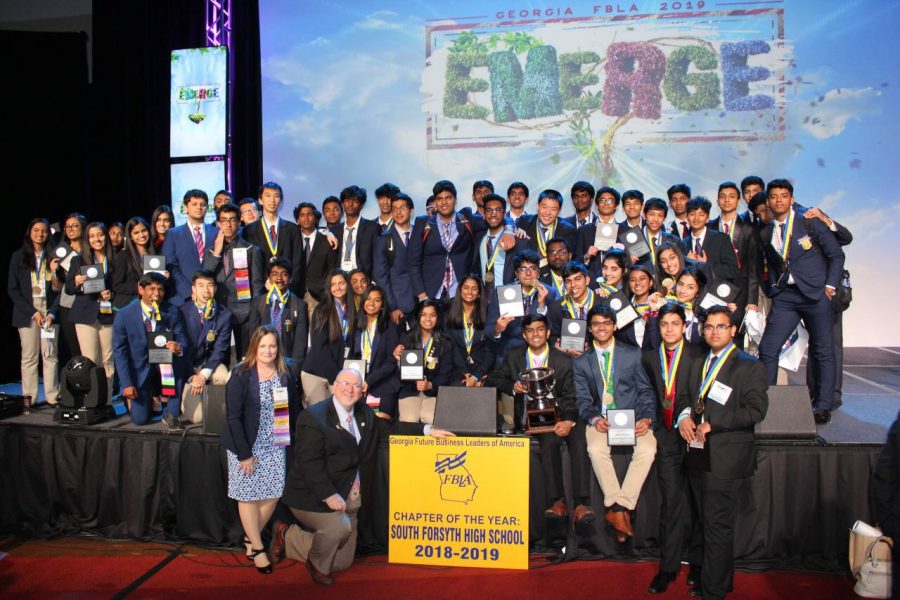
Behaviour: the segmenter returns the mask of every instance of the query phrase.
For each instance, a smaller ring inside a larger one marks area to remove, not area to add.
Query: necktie
[[[718,356],[712,355],[708,360],[708,362],[706,370],[706,374],[708,374],[714,367],[718,359]]]
[[[724,232],[727,234],[731,233],[730,232],[730,228],[729,224],[725,223],[724,226]]]
[[[702,250],[701,242],[699,237],[695,237],[694,240],[695,241],[694,248],[694,252],[699,255],[701,254]]]
[[[273,300],[272,317],[272,323],[280,333],[281,331],[281,317],[283,308],[281,303],[277,298]]]
[[[493,264],[490,263],[493,252],[494,247],[493,243],[494,239],[493,235],[488,236],[486,247],[486,256],[487,264],[491,264],[490,268],[485,270],[487,272],[493,273]]]
[[[351,435],[353,435],[358,444],[360,440],[360,436],[357,430],[352,414],[347,417],[345,428]]]
[[[580,305],[578,311],[579,316],[579,320],[583,320],[585,319],[585,315],[584,304]],[[604,355],[609,354],[606,352],[604,352]]]
[[[277,239],[277,232],[275,226],[276,225],[270,225],[269,228],[270,237],[272,241],[272,244],[277,247],[278,240]]]
[[[663,412],[664,422],[667,430],[672,430],[674,419],[674,397],[668,399],[670,404],[668,408],[663,407]],[[666,364],[671,366],[675,351],[673,350],[666,350]],[[672,396],[674,396],[675,389],[673,385]]]
[[[404,246],[408,246],[410,232],[409,231],[405,231],[403,235],[404,235]]]
[[[145,328],[148,333],[152,332],[153,328],[152,322],[150,318],[145,317],[144,320]]]
[[[348,232],[347,241],[345,247],[344,257],[343,261],[350,261],[354,243],[353,233],[354,227],[348,227],[347,232]]]
[[[785,223],[778,223],[778,234],[777,232],[778,240],[778,246],[779,250],[783,250],[784,236],[784,229]]]
[[[310,244],[310,237],[304,237],[304,247],[305,261],[308,265],[310,258],[311,251]]]
[[[587,224],[587,219],[579,219],[579,227],[583,226]]]
[[[686,221],[681,221],[682,232],[681,234],[682,238],[687,238],[689,233],[688,226]]]
[[[443,281],[443,285],[448,295],[450,294],[452,283],[452,265],[449,254],[450,246],[450,223],[442,223],[441,226],[442,236],[442,240],[444,247],[448,252],[445,261],[445,269]]]
[[[202,260],[203,255],[204,251],[204,242],[203,237],[200,226],[194,226],[194,238],[198,253],[198,257]]]
[[[524,294],[523,297],[524,307],[524,311],[526,315],[531,314],[531,306],[534,293],[530,294]]]

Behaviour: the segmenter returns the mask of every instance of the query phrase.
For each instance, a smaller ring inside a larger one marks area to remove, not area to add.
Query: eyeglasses
[[[710,333],[714,331],[724,332],[731,328],[730,324],[719,323],[714,325],[710,324],[704,325],[703,332]]]
[[[504,209],[500,207],[497,207],[493,208],[485,208],[484,210],[485,214],[500,214],[504,213]]]
[[[613,198],[601,198],[597,200],[598,205],[599,204],[614,204],[618,202]]]
[[[66,229],[80,229],[81,227],[81,225],[77,223],[75,224],[67,224],[63,227]]]
[[[516,270],[522,272],[535,272],[539,271],[537,266],[529,265],[522,265],[516,268]]]
[[[344,386],[351,387],[354,389],[359,390],[357,389],[362,389],[362,384],[353,382],[346,381],[342,381],[338,380],[340,381],[336,381],[336,384],[339,384]]]
[[[548,255],[563,255],[568,253],[569,252],[567,249],[563,248],[558,248],[556,249],[552,249],[548,250]]]
[[[236,218],[221,218],[218,220],[222,223],[238,223],[240,219]]]

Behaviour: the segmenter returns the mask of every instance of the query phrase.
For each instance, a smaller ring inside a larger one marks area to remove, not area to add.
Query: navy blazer
[[[641,365],[641,352],[638,348],[616,342],[613,354],[613,391],[614,401],[617,409],[635,409],[635,422],[645,418],[653,420],[656,416],[656,404],[655,395],[648,377]],[[580,416],[587,424],[595,417],[601,417],[602,397],[602,379],[596,349],[592,344],[588,351],[575,359],[573,368],[576,402]]]
[[[184,351],[184,356],[188,358],[193,368],[198,369],[205,368],[215,370],[219,364],[227,363],[230,353],[231,326],[232,316],[228,308],[216,303],[213,318],[201,323],[200,314],[194,302],[190,301],[182,305],[179,309],[185,326],[188,344]],[[210,342],[209,335],[212,331],[214,339]]]
[[[65,283],[65,291],[69,294],[74,296],[73,304],[69,312],[69,319],[70,323],[91,325],[99,322],[102,326],[112,324],[113,314],[100,314],[100,293],[83,294],[81,286],[75,286],[75,276],[79,274],[82,263],[82,255],[73,256]],[[107,261],[107,274],[105,275],[106,289],[110,291],[110,272],[113,268],[114,258]]]
[[[175,289],[174,295],[169,298],[170,303],[176,306],[183,304],[191,295],[191,280],[194,273],[201,268],[201,260],[197,250],[192,230],[188,222],[167,231],[161,250],[166,259],[166,267],[174,281]],[[214,244],[218,231],[217,227],[213,224],[204,224],[205,237],[204,242],[204,252]]]
[[[286,309],[282,309],[281,320],[281,341],[284,349],[285,355],[293,361],[294,374],[299,376],[300,370],[305,370],[304,366],[307,354],[309,327],[307,303],[291,292],[288,300]],[[252,300],[248,321],[250,331],[254,331],[262,325],[271,324],[271,306],[267,304],[265,295],[260,295]]]
[[[338,336],[336,340],[330,340],[327,322],[321,329],[315,329],[311,322],[309,326],[309,345],[307,355],[302,368],[304,372],[326,379],[333,384],[338,372],[342,369],[346,351],[348,357],[354,334],[354,324],[350,323],[349,341],[346,345],[343,336]],[[316,307],[317,312],[322,304]],[[313,317],[317,314],[314,310]]]
[[[253,446],[259,433],[260,417],[259,376],[256,368],[248,368],[240,364],[233,369],[226,388],[226,425],[220,436],[220,445],[236,454],[239,461],[251,458]],[[301,410],[297,385],[290,372],[280,375],[280,385],[287,388],[291,437],[291,443],[294,444],[294,425]]]
[[[264,258],[259,248],[249,243],[238,234],[233,238],[231,242],[223,247],[223,254],[219,256],[214,255],[212,246],[205,251],[202,264],[203,268],[214,273],[216,280],[216,290],[215,299],[218,304],[228,307],[232,315],[232,322],[238,324],[245,323],[249,316],[252,298],[266,294],[265,283],[266,279]],[[238,301],[234,272],[234,256],[233,249],[247,248],[247,254],[248,274],[250,283],[251,299],[244,301]]]
[[[639,347],[643,350],[650,350],[657,349],[662,342],[659,326],[658,317],[652,316],[644,320],[645,328],[642,344],[638,345],[635,329],[635,323],[638,321],[633,321],[621,329],[617,329],[614,334],[617,340],[635,347]]]
[[[514,265],[514,259],[517,253],[524,249],[529,248],[529,240],[516,237],[515,247],[509,251],[500,250],[500,254],[505,252],[504,259],[504,268],[502,276],[502,282],[495,280],[493,284],[494,288],[499,285],[506,285],[515,281],[516,277]],[[477,274],[481,279],[482,273],[481,249],[485,239],[490,232],[486,229],[475,234],[474,239],[472,265],[469,272]],[[499,243],[499,237],[503,235],[502,231],[495,239],[494,244]]]
[[[33,271],[27,270],[23,264],[23,251],[21,248],[12,254],[10,261],[8,275],[8,294],[13,304],[13,308],[11,318],[13,327],[19,328],[31,326],[33,315],[37,312],[33,305],[32,276]],[[47,302],[47,313],[54,316],[54,322],[57,321],[57,313],[59,306],[59,292],[53,289],[51,282],[44,280],[43,285]],[[49,271],[50,257],[47,261]]]
[[[826,285],[838,288],[844,266],[845,256],[834,234],[818,219],[806,219],[796,213],[788,255],[790,272],[799,291],[812,301],[824,297],[824,289]],[[787,284],[787,274],[782,277],[786,268],[779,254],[771,244],[775,231],[775,220],[764,228],[762,235],[764,250],[769,270],[767,294],[774,299]],[[809,238],[812,243],[808,250],[804,249],[799,240],[804,238]]]
[[[490,337],[485,333],[485,329],[474,328],[471,354],[466,350],[464,329],[460,327],[453,327],[445,326],[444,331],[448,338],[452,341],[454,353],[453,362],[453,371],[451,375],[451,382],[455,385],[461,383],[467,373],[480,381],[493,367],[495,363],[495,358]]]
[[[428,357],[426,357],[424,369],[424,376],[432,385],[432,389],[424,392],[425,396],[436,397],[441,386],[453,384],[452,375],[454,366],[453,347],[452,341],[445,335],[439,340],[435,338],[430,356],[436,360],[432,369],[428,365]],[[398,398],[416,396],[420,393],[416,389],[416,381],[400,381],[400,386]],[[407,349],[421,349],[421,339],[412,339],[412,331],[401,337],[400,343]],[[382,411],[392,415],[395,414],[382,407]]]
[[[524,317],[517,317],[510,321],[499,337],[494,336],[496,323],[500,316],[499,309],[499,301],[496,291],[492,294],[488,304],[486,321],[484,330],[491,343],[491,349],[495,358],[493,365],[499,365],[510,350],[525,344],[522,328],[522,321]],[[549,311],[549,306],[556,303],[559,297],[551,286],[547,286],[548,292],[545,302],[546,315]],[[526,314],[538,314],[538,303],[535,298]]]
[[[368,385],[367,393],[382,400],[381,405],[389,408],[395,404],[400,382],[396,360],[393,356],[393,352],[399,342],[399,327],[388,319],[388,324],[384,331],[376,331],[372,344],[371,357],[366,369],[367,373],[365,380]],[[357,329],[354,333],[350,356],[354,359],[362,359],[362,342],[363,332]]]
[[[455,226],[457,230],[457,236],[449,252],[444,248],[440,234],[437,214],[417,217],[412,232],[409,253],[409,266],[413,294],[417,297],[421,294],[425,294],[430,298],[437,298],[443,285],[446,262],[448,255],[458,283],[465,276],[472,263],[472,256],[474,252],[474,235],[488,227],[481,216],[473,214],[470,218],[457,212],[455,219]]]
[[[376,244],[380,239],[382,232],[381,226],[374,221],[360,217],[354,226],[354,251],[356,255],[357,267],[363,269],[370,278],[374,278],[374,256],[377,251]],[[337,255],[337,263],[340,267],[344,254],[344,230],[347,223],[338,223],[331,230],[338,240]]]
[[[408,258],[409,254],[409,247],[404,244],[401,235],[393,225],[376,240],[374,248],[373,279],[375,283],[383,288],[387,296],[386,300],[389,311],[400,310],[407,314],[412,313],[417,303],[416,297],[412,290]],[[412,234],[410,231],[410,245]]]
[[[305,258],[302,247],[301,234],[299,228],[295,223],[279,218],[276,225],[277,233],[277,239],[276,250],[277,256],[285,258],[291,262],[292,270],[288,288],[302,299],[305,294]],[[258,220],[242,228],[241,235],[248,242],[260,249],[265,264],[269,263],[273,257],[264,232],[265,220],[261,215]]]
[[[135,387],[144,394],[152,393],[152,375],[155,368],[150,365],[148,355],[148,342],[140,300],[135,300],[117,312],[113,325],[113,344],[115,368],[122,388]],[[156,327],[156,331],[172,331],[174,341],[182,346],[184,355],[188,354],[189,344],[180,312],[174,307],[163,304],[160,308],[161,318]],[[176,357],[173,365],[176,378],[176,394],[180,396],[186,373],[185,361]]]

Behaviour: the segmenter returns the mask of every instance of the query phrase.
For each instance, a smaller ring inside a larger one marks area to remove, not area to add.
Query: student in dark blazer
[[[184,304],[179,308],[186,332],[188,344],[184,352],[186,365],[189,369],[182,397],[182,412],[185,420],[194,423],[200,423],[203,419],[203,399],[208,381],[218,386],[227,383],[228,375],[227,363],[230,355],[230,343],[232,328],[232,316],[228,308],[215,301],[216,284],[214,274],[202,269],[193,274],[191,301]]]
[[[331,396],[333,380],[351,351],[356,313],[353,305],[351,288],[348,273],[336,268],[325,277],[327,283],[323,300],[313,312],[310,321],[310,341],[307,355],[301,374],[304,407],[310,406]]]
[[[576,228],[567,222],[559,218],[563,200],[561,194],[557,190],[547,189],[540,193],[538,200],[536,217],[529,220],[526,224],[520,225],[528,236],[527,246],[538,253],[542,259],[540,263],[542,274],[546,272],[549,268],[547,249],[548,242],[554,238],[562,238],[574,248],[576,240]]]
[[[365,382],[365,394],[367,403],[378,412],[390,413],[379,407],[383,406],[391,410],[396,405],[399,382],[396,359],[392,355],[399,341],[399,329],[390,319],[385,298],[386,294],[382,287],[371,285],[364,293],[361,299],[360,311],[357,315],[350,358],[366,361]]]
[[[558,421],[552,432],[540,433],[536,435],[540,445],[546,492],[545,516],[551,519],[565,519],[569,514],[563,487],[563,467],[561,455],[561,446],[566,443],[569,452],[573,490],[576,507],[572,514],[575,524],[586,524],[594,520],[594,514],[590,506],[589,470],[585,440],[585,424],[579,417],[575,402],[572,371],[572,358],[549,345],[549,325],[545,315],[534,314],[523,318],[523,336],[526,343],[510,351],[499,368],[488,374],[484,386],[497,388],[500,393],[515,396],[515,430],[521,432],[526,430],[526,388],[521,381],[520,374],[531,368],[550,367],[554,372],[553,397],[557,407]]]
[[[113,326],[113,343],[118,376],[132,422],[139,426],[148,423],[152,415],[154,401],[162,396],[168,397],[162,420],[169,430],[180,430],[184,427],[180,419],[181,409],[181,396],[186,366],[181,358],[188,343],[183,321],[177,308],[164,304],[165,294],[165,279],[158,273],[152,272],[142,275],[138,285],[139,298],[117,312]],[[174,376],[174,389],[161,380],[160,366],[149,364],[148,333],[170,331],[173,339],[165,344],[173,354],[174,362],[170,365]]]
[[[761,362],[737,349],[733,341],[736,329],[732,313],[726,307],[714,306],[701,317],[705,340],[710,350],[705,358],[694,363],[687,386],[679,390],[676,402],[679,430],[685,442],[703,445],[703,449],[688,448],[686,460],[693,496],[699,503],[698,511],[703,529],[703,543],[701,584],[690,591],[691,595],[707,598],[724,598],[733,579],[734,528],[738,512],[739,490],[743,479],[751,477],[756,467],[756,453],[754,441],[754,426],[765,418],[768,405],[765,371]]]
[[[451,379],[454,385],[463,385],[467,387],[478,387],[487,373],[492,369],[495,361],[489,338],[485,332],[486,309],[481,280],[475,275],[467,275],[461,282],[459,292],[452,302],[444,324],[444,332],[452,342],[454,351],[454,367]]]
[[[289,288],[301,300],[305,294],[305,262],[302,249],[299,229],[295,223],[279,217],[279,210],[283,201],[283,192],[281,186],[274,182],[266,182],[260,186],[257,195],[262,208],[262,214],[258,220],[243,227],[242,234],[247,241],[259,248],[263,255],[264,262],[269,263],[274,256],[290,260],[293,270],[290,278]]]
[[[336,225],[331,230],[337,241],[338,266],[348,272],[360,267],[371,279],[374,271],[374,257],[376,250],[376,242],[380,241],[382,230],[376,222],[365,219],[360,216],[361,211],[365,204],[367,197],[366,189],[354,185],[341,190],[340,198],[345,217],[344,222]]]
[[[587,269],[583,264],[577,261],[571,261],[562,269],[567,291],[566,296],[555,300],[549,304],[547,314],[551,332],[551,344],[557,347],[561,333],[563,319],[571,319],[586,320],[591,309],[595,306],[605,303],[604,298],[589,287],[590,282],[588,278]],[[573,358],[580,356],[581,352],[574,350],[563,350]]]
[[[334,240],[333,236],[327,236],[318,229],[321,214],[313,204],[308,202],[302,202],[295,208],[294,213],[301,235],[300,242],[305,264],[306,293],[304,300],[311,312],[324,297],[325,281],[326,274],[338,266],[338,257],[337,250],[333,249],[329,240]]]
[[[706,263],[711,280],[722,279],[736,284],[740,276],[735,252],[729,237],[707,226],[711,203],[708,199],[699,196],[689,201],[687,207],[688,220],[691,226],[691,233],[689,237],[682,240],[681,246],[688,259]]]
[[[398,396],[398,419],[405,422],[414,422],[433,423],[437,393],[441,386],[452,384],[453,364],[453,344],[438,326],[439,316],[439,303],[431,299],[420,301],[417,307],[416,320],[408,333],[401,336],[400,344],[394,349],[393,356],[397,361],[404,349],[420,349],[424,351],[424,378],[416,381],[401,381]],[[382,407],[382,411],[394,417],[395,413]]]
[[[115,368],[113,360],[113,294],[110,289],[111,269],[115,259],[108,236],[105,225],[99,222],[88,223],[81,245],[83,251],[72,259],[65,286],[66,293],[75,296],[68,318],[74,323],[81,353],[99,366],[103,366],[106,372],[108,387],[108,398],[113,396],[112,384]],[[100,293],[84,293],[82,285],[88,278],[80,272],[83,265],[90,271],[97,271],[103,278],[105,287]]]
[[[641,357],[641,365],[648,376],[656,398],[655,436],[657,441],[656,470],[662,499],[659,518],[659,570],[649,586],[649,593],[663,593],[676,578],[681,566],[682,549],[688,533],[685,524],[691,519],[687,495],[687,480],[683,465],[685,444],[675,424],[677,392],[687,386],[694,363],[703,360],[705,355],[699,346],[684,341],[685,314],[682,307],[674,303],[667,303],[659,309],[659,322],[663,344],[659,348],[644,350]],[[702,544],[691,544],[689,560],[693,574],[699,572],[702,560]]]
[[[63,234],[61,242],[53,248],[53,257],[59,260],[55,275],[61,283],[59,312],[57,321],[60,325],[61,335],[59,350],[59,359],[62,364],[66,364],[70,358],[81,354],[75,329],[75,324],[71,320],[69,314],[74,302],[74,295],[67,293],[65,287],[65,282],[71,269],[71,259],[82,251],[82,241],[87,224],[85,217],[79,213],[72,213],[65,218]]]
[[[50,230],[48,220],[41,218],[31,219],[26,229],[22,247],[12,254],[9,265],[7,291],[12,304],[12,325],[17,328],[21,344],[22,396],[30,397],[35,404],[38,398],[38,369],[39,359],[43,364],[43,380],[45,401],[51,405],[56,405],[58,396],[58,352],[59,328],[56,324],[59,306],[59,293],[60,283],[55,274],[59,260],[50,254],[48,244]],[[50,333],[53,337],[44,337]]]
[[[656,450],[653,422],[656,415],[655,399],[647,375],[641,367],[641,351],[635,347],[616,343],[614,337],[616,319],[615,312],[608,305],[602,304],[591,309],[588,316],[588,326],[592,340],[590,349],[576,359],[573,367],[576,401],[580,418],[587,424],[587,452],[604,496],[604,505],[607,510],[605,518],[615,530],[617,539],[621,544],[634,534],[631,524],[631,512],[635,509],[642,486],[652,466]],[[625,478],[620,482],[612,462],[607,436],[610,426],[607,411],[613,409],[633,409],[636,445]]]
[[[391,200],[393,224],[385,230],[374,246],[373,279],[385,291],[385,299],[391,319],[395,324],[400,324],[402,319],[413,312],[417,300],[411,289],[408,255],[410,247],[410,218],[414,208],[413,201],[407,194],[400,192]]]
[[[238,207],[227,203],[217,209],[217,223],[219,231],[213,244],[205,252],[202,265],[204,270],[214,273],[216,283],[215,298],[217,303],[228,308],[231,313],[232,332],[234,336],[236,356],[239,361],[243,358],[252,332],[249,321],[252,300],[265,295],[266,266],[260,249],[246,241],[241,234]],[[246,274],[235,270],[236,257],[242,262],[246,262]],[[240,294],[237,276],[240,272],[242,280],[246,275],[246,284],[242,283]]]
[[[595,194],[595,188],[589,182],[583,181],[578,181],[571,186],[570,195],[575,213],[562,219],[570,224],[577,230],[584,226],[594,223],[598,220],[598,215],[592,210],[593,201]]]
[[[484,197],[484,219],[487,225],[487,229],[474,234],[474,244],[473,261],[471,272],[477,274],[484,284],[487,296],[493,296],[496,287],[514,282],[516,277],[514,259],[517,253],[529,247],[528,241],[523,238],[516,238],[516,246],[509,251],[504,250],[499,241],[505,230],[506,201],[502,196],[495,194],[490,194]],[[488,249],[492,250],[489,255]]]
[[[700,346],[705,349],[705,341],[699,323],[699,315],[701,311],[699,307],[699,300],[705,292],[708,283],[705,274],[699,269],[695,267],[687,267],[677,276],[674,292],[674,299],[670,300],[680,305],[685,310],[685,338],[688,343]]]
[[[617,340],[644,350],[654,350],[658,348],[661,342],[658,318],[655,306],[663,301],[656,295],[651,303],[651,296],[655,294],[652,270],[650,265],[642,263],[637,263],[630,268],[628,276],[628,296],[632,305],[640,318],[633,321],[614,333]]]
[[[132,301],[137,298],[137,284],[143,272],[143,256],[155,253],[150,237],[150,227],[146,220],[140,217],[133,217],[125,224],[125,239],[123,251],[117,252],[112,273],[111,288],[114,294],[113,305],[116,310],[121,309]],[[166,268],[161,273],[167,281],[167,285],[171,285],[169,272]]]
[[[430,435],[434,437],[447,437],[453,434],[425,425],[393,422],[376,416],[363,399],[363,380],[353,369],[343,369],[336,375],[334,395],[302,412],[297,421],[296,432],[297,446],[285,485],[282,498],[302,527],[278,521],[274,524],[271,551],[273,563],[285,557],[304,562],[314,582],[320,585],[333,585],[332,573],[352,567],[357,544],[357,514],[373,501],[377,449],[392,435]]]
[[[820,376],[816,397],[812,399],[815,419],[818,424],[828,423],[835,398],[835,362],[833,338],[833,308],[831,303],[842,275],[845,256],[833,234],[820,219],[802,219],[793,208],[793,186],[786,179],[775,179],[767,185],[768,205],[775,218],[762,232],[763,245],[769,272],[769,285],[766,293],[773,301],[759,349],[760,359],[767,369],[769,385],[776,383],[779,354],[782,346],[794,330],[802,318],[809,333],[810,352],[815,358]]]
[[[277,332],[286,356],[291,361],[289,367],[294,377],[298,380],[303,369],[307,355],[309,326],[307,306],[304,301],[289,289],[289,281],[293,267],[286,258],[276,257],[268,263],[267,273],[270,289],[266,294],[258,296],[252,300],[248,320],[250,331],[254,331],[261,326],[271,324]]]
[[[205,223],[208,204],[208,197],[205,191],[194,189],[186,192],[182,199],[188,222],[167,231],[161,252],[166,258],[166,265],[174,282],[174,294],[169,300],[172,305],[181,306],[191,295],[191,275],[201,268],[202,258],[207,248],[212,245],[218,232],[216,225]]]

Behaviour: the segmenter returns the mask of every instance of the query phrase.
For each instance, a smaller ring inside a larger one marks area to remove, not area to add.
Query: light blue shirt
[[[502,285],[505,263],[506,251],[501,248],[498,252],[494,265],[493,271],[495,275],[495,279],[494,286]],[[487,242],[491,235],[488,231],[480,245],[481,271],[482,280],[487,270],[487,265],[490,258],[487,254]],[[500,238],[503,234],[502,229],[501,232],[493,236],[492,244],[496,248],[500,241]]]

